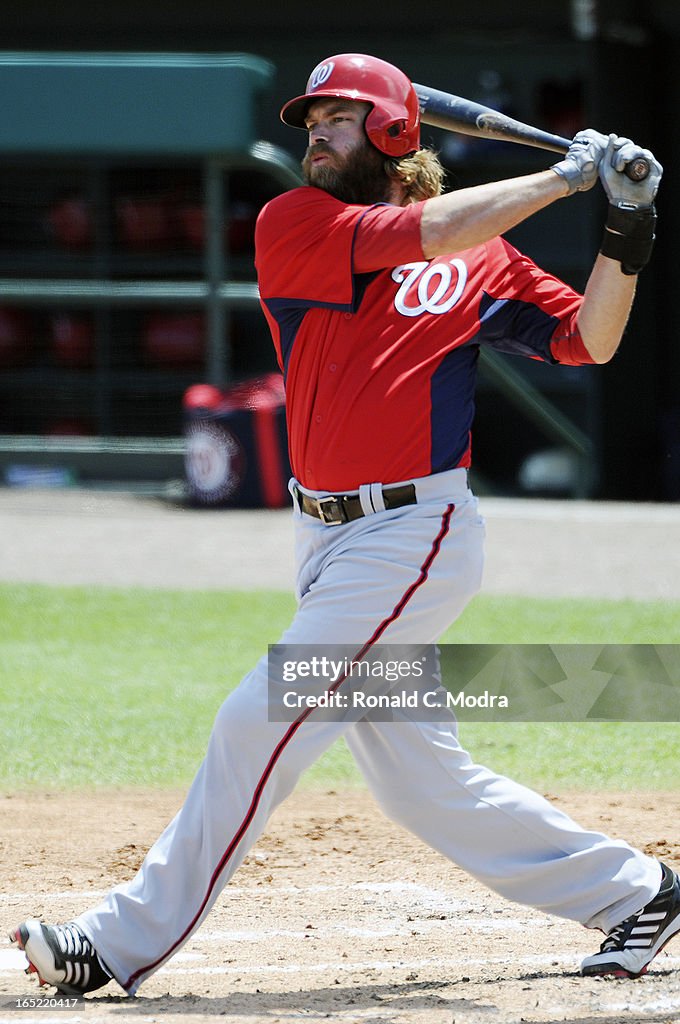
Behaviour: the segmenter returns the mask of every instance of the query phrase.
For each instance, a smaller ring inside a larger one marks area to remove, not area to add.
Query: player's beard
[[[302,162],[303,175],[307,184],[323,189],[343,202],[364,205],[390,201],[391,187],[392,183],[385,171],[385,157],[366,140],[342,158],[322,141],[309,147]],[[313,156],[320,153],[330,154],[334,164],[314,165],[312,161]]]

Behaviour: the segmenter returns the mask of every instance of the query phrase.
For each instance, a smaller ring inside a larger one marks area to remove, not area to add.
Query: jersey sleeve
[[[265,300],[298,300],[307,305],[351,310],[355,289],[355,275],[374,272],[409,259],[422,258],[420,239],[420,204],[404,208],[387,205],[368,207],[343,203],[319,189],[306,186],[278,196],[264,207],[259,216],[256,228],[256,263],[261,296]]]
[[[354,269],[356,273],[369,273],[406,262],[424,259],[420,230],[423,203],[413,203],[405,207],[400,207],[383,204],[372,207],[365,211],[359,226],[353,255]]]
[[[583,297],[569,286],[542,270],[505,240],[498,238],[487,244],[488,266],[489,272],[480,310],[480,328],[478,340],[498,350],[550,362],[571,365],[590,364],[594,362],[585,346],[578,329],[577,320]]]

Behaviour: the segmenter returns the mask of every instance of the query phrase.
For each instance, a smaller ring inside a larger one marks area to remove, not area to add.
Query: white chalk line
[[[420,969],[431,966],[458,968],[483,967],[512,962],[523,966],[538,967],[553,965],[557,962],[572,967],[580,963],[581,956],[576,956],[571,952],[554,950],[547,954],[529,954],[511,957],[507,955],[469,956],[461,954],[448,958],[440,956],[410,959],[388,959],[356,961],[339,961],[315,963],[255,964],[226,964],[201,966],[197,961],[205,960],[205,955],[199,952],[179,952],[170,963],[160,969],[164,974],[179,975],[199,974],[204,975],[237,975],[292,974],[310,972],[410,969]],[[0,975],[8,975],[26,968],[25,954],[19,950],[0,950]],[[680,957],[665,956],[654,962],[656,967],[675,968],[680,967]],[[273,933],[256,933],[260,941],[269,941]],[[190,967],[174,966],[181,963],[191,963]]]
[[[328,939],[339,935],[349,938],[375,939],[412,936],[415,940],[432,931],[444,930],[448,933],[455,931],[469,931],[479,934],[506,933],[510,931],[544,930],[556,927],[557,923],[545,918],[522,918],[497,915],[490,917],[475,914],[461,917],[453,916],[434,920],[417,918],[401,923],[396,921],[384,924],[373,924],[365,926],[350,926],[341,921],[337,924],[328,923],[303,929],[281,928],[271,928],[239,930],[218,929],[209,931],[202,929],[191,938],[192,944],[208,944],[213,942],[232,943],[254,943],[271,939]]]
[[[534,921],[503,916],[485,917],[475,915],[473,919],[452,917],[445,920],[416,920],[364,927],[350,926],[342,922],[302,929],[284,928],[199,930],[191,939],[191,945],[232,944],[257,944],[281,939],[323,941],[342,935],[343,937],[373,940],[410,937],[415,941],[435,931],[445,931],[449,934],[469,931],[476,935],[525,931],[529,927],[542,930],[554,927],[554,923],[547,919]],[[17,949],[0,950],[0,971],[25,966],[24,954]],[[199,960],[206,958],[204,953],[198,951],[175,954],[174,960],[184,959]]]
[[[0,893],[0,905],[10,905],[16,902],[27,902],[34,903],[48,901],[55,901],[71,899],[76,900],[90,900],[101,899],[107,893],[103,890],[88,890],[80,892],[72,890],[65,890],[56,892],[44,893],[28,892]]]
[[[503,963],[509,961],[507,956],[482,958],[461,956],[455,958],[431,957],[425,958],[389,960],[340,961],[313,963],[290,963],[270,965],[263,964],[219,965],[201,965],[195,961],[205,960],[205,955],[198,953],[177,953],[169,965],[161,968],[159,972],[168,975],[239,975],[294,974],[307,972],[352,971],[398,969],[419,969],[434,965],[455,967]],[[0,976],[9,976],[26,969],[26,956],[19,950],[0,951]],[[557,959],[577,963],[573,955],[552,955],[544,957],[527,957],[517,958],[516,962],[535,965],[552,963]],[[175,965],[182,963],[192,964],[185,967]],[[264,941],[269,937],[261,934],[260,939]]]
[[[364,928],[347,926],[342,923],[306,929],[288,929],[282,928],[255,930],[202,930],[191,938],[191,946],[217,943],[242,945],[247,944],[268,943],[277,939],[322,941],[342,935],[348,938],[364,938],[370,940],[411,937],[414,941],[435,930],[445,928],[447,932],[468,930],[474,934],[526,930],[526,922],[511,918],[503,919],[476,917],[474,921],[450,919],[443,921],[416,920],[400,924]],[[0,975],[25,969],[26,964],[25,954],[17,949],[0,950]],[[199,951],[183,951],[174,956],[172,963],[205,960],[206,954]],[[551,927],[551,921],[539,921],[538,926]],[[207,973],[213,973],[221,968],[209,968]],[[196,968],[200,973],[204,968]]]
[[[225,896],[230,895],[241,897],[257,895],[259,901],[267,893],[282,895],[333,892],[351,889],[358,892],[368,892],[376,894],[390,894],[401,893],[414,895],[421,899],[434,899],[444,902],[450,907],[472,906],[471,902],[458,900],[453,894],[417,883],[395,881],[391,882],[356,882],[349,885],[341,883],[320,883],[308,885],[269,885],[263,890],[259,885],[247,886],[229,885],[224,891]],[[0,904],[24,900],[37,901],[72,899],[99,899],[105,896],[109,890],[92,890],[77,891],[69,889],[47,893],[25,892],[0,893]]]
[[[653,1012],[655,1013],[673,1011],[680,1008],[680,997],[661,997],[661,998],[646,1002],[640,1002],[636,999],[635,1001],[606,1003],[603,1008],[609,1012],[629,1013],[633,1009],[636,1013],[645,1012]]]
[[[575,970],[580,964],[582,956],[576,956],[571,952],[555,950],[549,954],[529,954],[521,956],[498,955],[481,957],[467,956],[445,957],[439,956],[413,959],[349,961],[338,961],[314,963],[301,963],[248,966],[219,965],[182,967],[164,966],[157,972],[175,976],[196,975],[261,975],[311,973],[321,973],[392,970],[413,970],[436,967],[439,974],[443,968],[458,970],[462,968],[489,967],[512,963],[524,967],[537,968],[558,965]],[[656,967],[680,967],[680,957],[666,957],[663,961],[655,962]],[[680,995],[677,1002],[680,1006]]]
[[[321,973],[393,970],[415,970],[435,966],[439,973],[442,968],[458,969],[465,967],[496,965],[509,962],[511,958],[505,955],[486,957],[433,957],[391,960],[338,961],[314,963],[270,964],[250,966],[215,965],[207,966],[177,967],[167,966],[160,969],[159,974],[178,976],[199,974],[204,975],[263,975],[309,973]],[[581,961],[572,954],[556,954],[547,956],[534,955],[512,958],[512,963],[535,967],[552,964],[557,960],[571,967]]]
[[[17,949],[11,949],[7,950],[0,950],[0,974],[9,973],[21,969],[25,969],[26,965],[26,959],[24,953]]]

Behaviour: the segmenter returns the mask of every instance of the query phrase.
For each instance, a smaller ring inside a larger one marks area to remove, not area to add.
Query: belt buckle
[[[323,523],[328,526],[340,525],[348,521],[345,510],[340,499],[335,496],[329,496],[323,498],[317,499],[317,506],[320,518]]]

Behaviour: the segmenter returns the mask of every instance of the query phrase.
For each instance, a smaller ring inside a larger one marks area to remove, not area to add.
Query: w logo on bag
[[[314,91],[327,82],[333,72],[335,65],[333,61],[329,61],[316,67],[310,77],[307,88],[308,92]]]

